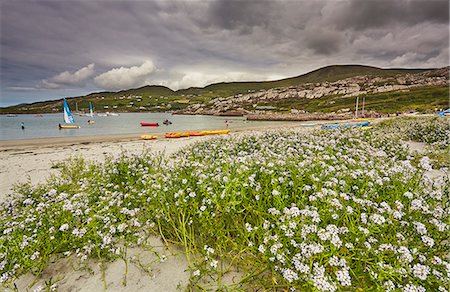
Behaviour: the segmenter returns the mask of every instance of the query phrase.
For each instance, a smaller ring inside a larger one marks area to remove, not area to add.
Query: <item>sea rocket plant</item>
[[[425,289],[446,291],[450,285],[449,242],[450,235],[449,184],[444,178],[426,179],[425,174],[432,166],[428,159],[414,161],[406,149],[397,141],[388,139],[376,131],[344,130],[305,134],[285,132],[255,133],[250,135],[206,140],[169,157],[149,154],[106,161],[104,165],[88,165],[80,161],[70,162],[62,168],[62,176],[37,189],[21,188],[22,195],[4,205],[0,213],[0,280],[5,286],[21,273],[35,269],[41,270],[47,265],[49,256],[74,254],[81,260],[93,257],[109,260],[120,255],[119,245],[145,245],[149,234],[156,233],[166,240],[180,244],[185,248],[192,270],[191,288],[204,287],[212,276],[218,283],[227,270],[237,267],[243,272],[241,281],[236,283],[237,288],[271,288],[289,287],[294,289],[328,291],[355,289],[421,291]]]

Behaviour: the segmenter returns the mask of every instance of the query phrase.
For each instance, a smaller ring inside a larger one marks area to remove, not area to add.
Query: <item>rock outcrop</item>
[[[329,96],[355,97],[368,94],[395,91],[408,91],[416,87],[431,86],[444,86],[449,84],[449,67],[446,67],[417,74],[405,74],[392,77],[358,76],[340,80],[335,82],[312,83],[308,83],[297,86],[270,89],[268,90],[245,94],[240,94],[223,98],[216,98],[205,104],[196,104],[175,113],[185,114],[227,115],[227,113],[233,113],[233,115],[258,114],[257,104],[261,103],[265,104],[290,99],[314,99]]]

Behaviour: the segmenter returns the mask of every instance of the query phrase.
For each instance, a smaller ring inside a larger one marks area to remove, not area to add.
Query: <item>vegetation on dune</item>
[[[238,270],[240,277],[227,288],[272,290],[289,288],[305,291],[365,290],[446,291],[450,284],[449,242],[450,228],[450,184],[447,178],[432,180],[425,173],[433,167],[429,157],[414,157],[398,140],[401,130],[386,136],[386,129],[394,124],[383,124],[370,131],[356,129],[320,131],[308,135],[291,132],[272,132],[213,139],[198,143],[169,157],[154,155],[124,156],[101,165],[87,164],[81,160],[69,161],[60,167],[61,175],[52,179],[47,185],[37,187],[21,186],[18,196],[0,209],[0,280],[4,286],[11,285],[14,278],[25,272],[40,273],[53,256],[74,253],[81,262],[91,257],[106,261],[122,256],[127,246],[145,246],[148,235],[157,234],[166,241],[183,247],[189,262],[191,275],[188,290],[226,288],[221,280],[228,272]],[[400,126],[403,132],[423,131],[429,136],[441,137],[441,126],[420,128],[410,121]]]

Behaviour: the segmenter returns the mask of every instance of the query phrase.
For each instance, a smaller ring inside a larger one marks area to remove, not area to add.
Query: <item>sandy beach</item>
[[[5,199],[5,195],[12,192],[14,185],[30,181],[33,185],[44,182],[51,174],[59,173],[52,166],[69,158],[81,156],[88,161],[102,162],[108,156],[116,157],[122,153],[138,154],[144,151],[159,152],[170,154],[181,148],[202,140],[211,138],[213,136],[194,137],[171,139],[165,139],[163,133],[157,133],[158,140],[142,140],[139,134],[130,134],[60,138],[46,138],[23,140],[8,140],[0,142],[0,203]],[[299,129],[307,131],[312,127],[301,127],[299,122],[285,122],[272,127],[250,127],[232,130],[231,135],[253,131],[275,129]],[[324,121],[317,124],[326,123],[330,121]]]

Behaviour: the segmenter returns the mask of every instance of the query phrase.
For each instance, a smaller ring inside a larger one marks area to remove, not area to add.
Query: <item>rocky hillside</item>
[[[351,98],[351,104],[355,102],[354,97],[359,96],[365,99],[374,99],[378,96],[389,96],[393,93],[408,96],[414,95],[418,91],[436,91],[439,95],[442,90],[448,87],[449,81],[449,67],[442,68],[413,74],[409,73],[383,77],[370,75],[356,76],[347,78],[333,82],[307,83],[295,86],[282,87],[243,94],[239,94],[223,98],[216,98],[205,104],[194,104],[177,113],[189,114],[234,115],[272,111],[308,112],[308,101],[328,99],[328,106],[317,107],[315,111],[320,112],[328,108],[339,100],[345,100]],[[443,95],[436,98],[448,99],[448,89],[446,95],[444,90]],[[350,110],[349,108],[342,108],[337,111],[344,112]]]

